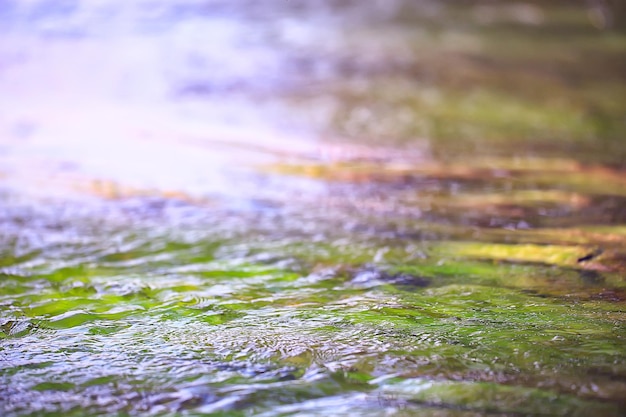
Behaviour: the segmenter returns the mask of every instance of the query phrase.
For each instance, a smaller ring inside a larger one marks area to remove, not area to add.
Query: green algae
[[[542,263],[551,265],[564,266],[575,266],[580,258],[586,255],[590,250],[584,247],[547,245],[543,246],[537,245],[511,245],[495,244],[473,243],[456,243],[445,245],[445,250],[449,250],[451,254],[457,255],[463,257],[488,259],[509,261]]]
[[[611,415],[620,411],[615,407],[597,402],[587,402],[530,389],[526,390],[513,389],[494,384],[486,384],[446,383],[417,380],[384,387],[383,393],[403,398],[411,402],[433,406],[446,403],[464,410],[481,410],[487,413],[506,413],[530,415],[542,415],[565,416],[577,415],[581,416],[598,413]],[[475,398],[481,398],[481,404],[478,408]]]
[[[3,368],[3,379],[25,377],[39,381],[30,389],[58,396],[62,392],[78,394],[93,387],[103,390],[113,381],[122,382],[103,368],[85,382],[81,375],[61,377],[54,356],[71,354],[77,364],[106,355],[103,345],[123,356],[134,355],[135,359],[124,359],[125,364],[154,356],[157,361],[137,374],[137,384],[175,408],[194,410],[204,397],[191,393],[189,402],[176,403],[176,392],[166,393],[158,385],[185,386],[177,377],[156,377],[174,366],[205,368],[204,378],[179,370],[188,381],[200,381],[220,398],[234,397],[232,413],[251,402],[257,411],[322,398],[338,392],[363,392],[367,398],[385,397],[390,406],[414,410],[460,408],[464,410],[534,413],[535,407],[551,405],[575,414],[601,409],[606,415],[618,415],[624,362],[623,344],[625,315],[622,305],[599,300],[574,305],[526,292],[534,286],[522,277],[546,278],[546,271],[531,265],[511,266],[480,262],[439,263],[428,258],[394,264],[398,272],[430,276],[431,281],[413,288],[385,278],[357,278],[377,248],[363,242],[362,248],[344,244],[332,249],[310,244],[290,245],[286,255],[296,257],[306,254],[307,264],[347,265],[335,271],[313,270],[305,275],[271,265],[214,260],[214,254],[184,271],[159,274],[130,273],[122,276],[116,271],[89,273],[89,267],[63,269],[27,277],[12,276],[10,281],[38,288],[36,293],[3,293],[2,302],[14,321],[3,323],[3,351],[11,356],[28,346],[57,345],[58,353],[50,352],[42,375],[35,361]],[[456,246],[456,255],[472,256],[481,246]],[[405,388],[419,383],[427,380],[429,387],[414,394]],[[160,261],[150,265],[151,253],[143,253],[147,268],[164,269]],[[131,399],[122,402],[130,414],[137,411]],[[251,364],[263,364],[269,368],[257,375]],[[11,330],[19,323],[37,323],[17,332]],[[395,376],[388,382],[370,383],[385,375]],[[183,259],[195,250],[191,246],[179,253]],[[297,385],[280,383],[281,378],[295,379]],[[390,250],[388,261],[403,258]],[[574,254],[551,261],[567,263]],[[28,401],[25,392],[12,394]],[[157,407],[160,400],[153,399],[149,407]],[[55,383],[57,376],[71,382]],[[58,337],[70,339],[59,346]],[[544,286],[554,289],[554,281]]]

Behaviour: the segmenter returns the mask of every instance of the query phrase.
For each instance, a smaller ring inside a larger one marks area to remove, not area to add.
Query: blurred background
[[[231,195],[234,187],[250,193],[260,187],[247,167],[295,156],[331,159],[410,156],[412,161],[468,161],[475,157],[565,158],[585,164],[625,168],[626,91],[626,6],[618,0],[542,1],[469,1],[383,0],[366,2],[346,0],[260,0],[94,1],[0,0],[0,166],[7,183],[25,189],[105,189],[101,181],[142,189],[156,189],[197,194]]]

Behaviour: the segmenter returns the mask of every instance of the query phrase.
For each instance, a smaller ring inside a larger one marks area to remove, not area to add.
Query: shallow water
[[[55,2],[0,2],[0,334],[0,411],[6,416],[107,415],[427,416],[622,415],[626,408],[626,177],[624,169],[626,35],[620,31],[598,31],[587,9],[569,5],[381,1],[365,6],[355,1],[211,1]]]

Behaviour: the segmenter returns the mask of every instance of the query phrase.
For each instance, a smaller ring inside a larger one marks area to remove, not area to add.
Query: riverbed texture
[[[623,416],[626,409],[626,35],[620,2],[526,1],[178,0],[88,1],[0,1],[0,414],[4,416],[422,416],[426,417]]]

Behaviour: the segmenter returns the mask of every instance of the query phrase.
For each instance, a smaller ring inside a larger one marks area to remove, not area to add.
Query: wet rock
[[[424,277],[403,273],[391,273],[372,267],[368,267],[356,271],[353,275],[351,282],[356,285],[368,288],[388,284],[414,290],[419,288],[423,288],[429,286],[431,282],[430,279]]]

